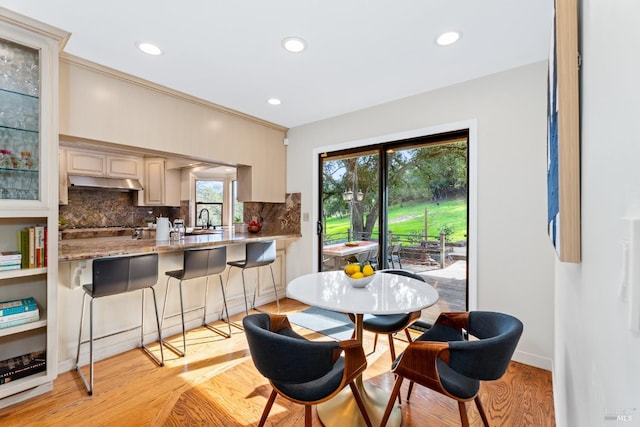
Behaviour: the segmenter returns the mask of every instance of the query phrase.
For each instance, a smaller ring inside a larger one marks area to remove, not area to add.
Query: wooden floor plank
[[[269,384],[256,370],[250,358],[244,333],[234,327],[232,339],[225,339],[204,328],[198,328],[188,332],[187,357],[181,358],[165,350],[166,366],[159,369],[139,348],[98,362],[95,366],[95,391],[93,396],[88,396],[76,372],[64,372],[55,381],[54,390],[19,404],[0,410],[0,425],[5,426],[174,426],[251,426],[257,424],[271,389]],[[551,377],[548,371],[513,362],[501,380],[482,383],[480,396],[492,426],[555,426]],[[401,391],[403,398],[401,408],[404,426],[460,426],[456,401],[421,387],[416,387],[409,403],[405,400],[408,383],[404,383]],[[394,379],[389,370],[391,362],[385,339],[379,340],[376,352],[372,354],[373,334],[365,333],[364,346],[369,365],[365,373],[365,381],[387,390],[391,389]],[[271,426],[298,426],[304,424],[304,408],[277,397],[267,424]],[[281,302],[282,312],[290,313],[302,310],[307,306],[285,298]],[[473,404],[467,404],[471,426],[481,426],[482,422]],[[293,325],[298,332],[310,339],[329,339],[323,335]],[[395,344],[398,353],[406,347],[406,340],[396,339]],[[322,425],[313,409],[313,427]],[[172,341],[180,343],[181,339],[173,336]],[[265,309],[274,310],[276,306],[268,305]]]

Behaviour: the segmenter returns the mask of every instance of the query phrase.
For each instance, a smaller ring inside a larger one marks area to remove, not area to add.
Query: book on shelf
[[[0,251],[0,261],[21,261],[22,255],[19,251]]]
[[[0,254],[0,271],[17,269],[21,268],[22,256],[19,251],[2,251]]]
[[[20,259],[16,257],[22,268],[37,268],[46,267],[48,263],[47,251],[48,247],[48,240],[47,236],[48,230],[48,226],[37,225],[32,227],[28,227],[23,230],[18,230],[18,249],[17,253]]]
[[[29,311],[17,312],[12,314],[8,314],[0,317],[0,325],[2,324],[11,322],[15,320],[18,320],[34,318],[39,318],[39,310],[40,309],[36,308]]]
[[[44,253],[45,249],[44,245],[45,239],[44,235],[45,235],[45,226],[35,226],[35,267],[39,268],[40,267],[44,267]]]
[[[18,247],[20,252],[22,256],[21,261],[21,268],[29,268],[29,234],[27,229],[18,231]]]
[[[1,317],[0,320],[0,329],[2,329],[20,325],[37,321],[39,320],[39,310],[34,310],[36,311],[20,313]]]
[[[44,228],[44,251],[43,262],[43,266],[46,267],[48,266],[48,228],[46,225]]]
[[[4,316],[20,313],[38,310],[37,303],[33,297],[26,298],[0,302],[0,318]]]
[[[36,352],[30,353],[0,361],[0,384],[4,384],[36,373],[42,372],[46,370],[46,351],[38,351]]]
[[[30,227],[26,230],[28,230],[28,246],[29,264],[29,268],[35,268],[35,227]]]

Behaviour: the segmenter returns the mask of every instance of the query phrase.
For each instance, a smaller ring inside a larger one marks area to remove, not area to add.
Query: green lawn
[[[432,203],[422,203],[400,206],[393,206],[389,208],[389,230],[394,234],[423,234],[426,208],[428,213],[428,236],[432,239],[438,236],[442,227],[447,225],[452,231],[448,239],[453,242],[466,240],[467,224],[466,199],[455,199]],[[346,234],[349,227],[349,218],[348,216],[341,218],[327,218],[325,233],[330,234]],[[376,234],[378,230],[377,224],[373,230]]]

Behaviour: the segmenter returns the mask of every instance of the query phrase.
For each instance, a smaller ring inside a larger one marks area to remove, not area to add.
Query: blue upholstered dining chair
[[[396,380],[380,426],[385,426],[404,378],[411,380],[406,400],[409,401],[414,382],[457,400],[462,426],[469,426],[465,402],[474,400],[485,426],[489,426],[487,418],[478,395],[481,380],[496,380],[502,377],[505,373],[523,330],[523,324],[516,318],[507,314],[483,311],[454,313],[442,313],[431,328],[408,346],[393,364],[391,372],[396,374]]]
[[[367,426],[372,426],[354,380],[365,370],[367,364],[366,357],[361,345],[355,340],[321,342],[308,340],[293,331],[286,315],[259,313],[243,317],[243,324],[253,362],[260,373],[269,380],[273,388],[260,420],[259,427],[264,425],[275,399],[278,394],[293,402],[305,404],[305,426],[311,426],[311,405],[329,400],[349,384]]]
[[[384,334],[388,335],[391,358],[393,362],[396,358],[395,348],[392,336],[396,333],[404,330],[409,342],[412,341],[408,328],[419,319],[421,315],[421,311],[414,311],[416,312],[387,315],[374,315],[366,314],[363,318],[363,329],[375,333],[373,352],[375,352],[378,338],[378,334]],[[399,270],[390,269],[386,270],[380,270],[380,273],[401,275],[407,277],[426,282],[423,277],[410,271],[404,270]],[[355,315],[349,314],[351,321],[355,323]]]

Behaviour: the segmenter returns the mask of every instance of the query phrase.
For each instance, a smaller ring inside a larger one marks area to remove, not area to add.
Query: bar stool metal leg
[[[243,268],[241,272],[242,274],[243,294],[244,295],[245,311],[246,315],[248,315],[248,308],[247,295],[246,291],[244,270]],[[252,309],[255,304],[255,291],[254,293],[254,302],[252,305]]]
[[[226,320],[229,325],[237,328],[238,329],[243,331],[244,329],[241,324],[230,320],[226,302],[226,297],[224,297],[224,309],[226,312]],[[222,278],[220,278],[223,296],[227,294],[229,279],[231,271],[230,268],[227,275],[227,279],[224,286],[222,286]],[[220,320],[225,319],[223,316],[223,311],[221,308],[220,315]],[[246,292],[244,293],[245,299],[245,311],[247,311],[246,302]],[[244,282],[244,275],[243,277],[243,284]],[[244,285],[243,290],[244,292]]]
[[[78,373],[87,390],[89,395],[92,395],[93,389],[93,370],[94,366],[93,345],[93,305],[94,299],[91,297],[90,304],[90,317],[89,334],[90,336],[88,341],[89,345],[89,381],[85,376],[82,371],[79,363],[80,347],[82,343],[81,339],[84,322],[84,314],[86,302],[86,293],[83,297],[82,315],[79,336],[76,365],[76,370]]]
[[[80,368],[79,362],[80,352],[80,351],[82,336],[82,332],[84,323],[84,319],[86,302],[86,294],[83,294],[83,298],[81,312],[81,318],[79,332],[78,340],[78,344],[76,358],[76,364],[75,368],[78,372]],[[82,375],[81,371],[80,374]]]
[[[275,277],[272,268],[271,264],[269,264],[272,280],[274,292],[275,293],[277,308],[277,312],[280,313],[279,297],[278,296],[277,289],[275,281]],[[255,302],[257,291],[258,284],[258,280],[256,278],[256,284],[254,289],[252,305],[252,309],[259,311],[263,311],[255,308]],[[244,280],[243,281],[243,289],[244,287]],[[244,275],[243,278],[244,279]]]
[[[162,345],[166,346],[181,357],[184,357],[186,353],[186,333],[184,317],[183,297],[182,290],[182,280],[180,280],[179,283],[180,309],[180,313],[182,325],[183,350],[178,349],[178,348],[169,342],[164,340],[161,341]],[[160,323],[160,328],[162,328],[165,318],[166,308],[168,297],[170,287],[169,287],[171,276],[167,280],[167,284],[163,306],[162,316],[162,320]]]
[[[143,289],[142,294],[142,310],[141,333],[141,348],[153,359],[154,359],[159,366],[164,366],[164,358],[162,342],[162,337],[161,332],[159,315],[157,303],[157,299],[155,289],[151,287],[155,311],[156,326],[158,333],[158,341],[160,344],[160,360],[144,343],[144,323],[145,301],[146,289]]]
[[[216,327],[211,325],[206,322],[206,305],[208,292],[208,283],[205,289],[205,303],[203,317],[203,325],[210,330],[221,335],[226,338],[230,338],[232,334],[231,329],[231,323],[229,317],[224,286],[223,283],[221,274],[218,274],[219,281],[222,294],[223,304],[223,309],[225,316],[229,331],[228,334]],[[220,319],[223,319],[221,310]]]

